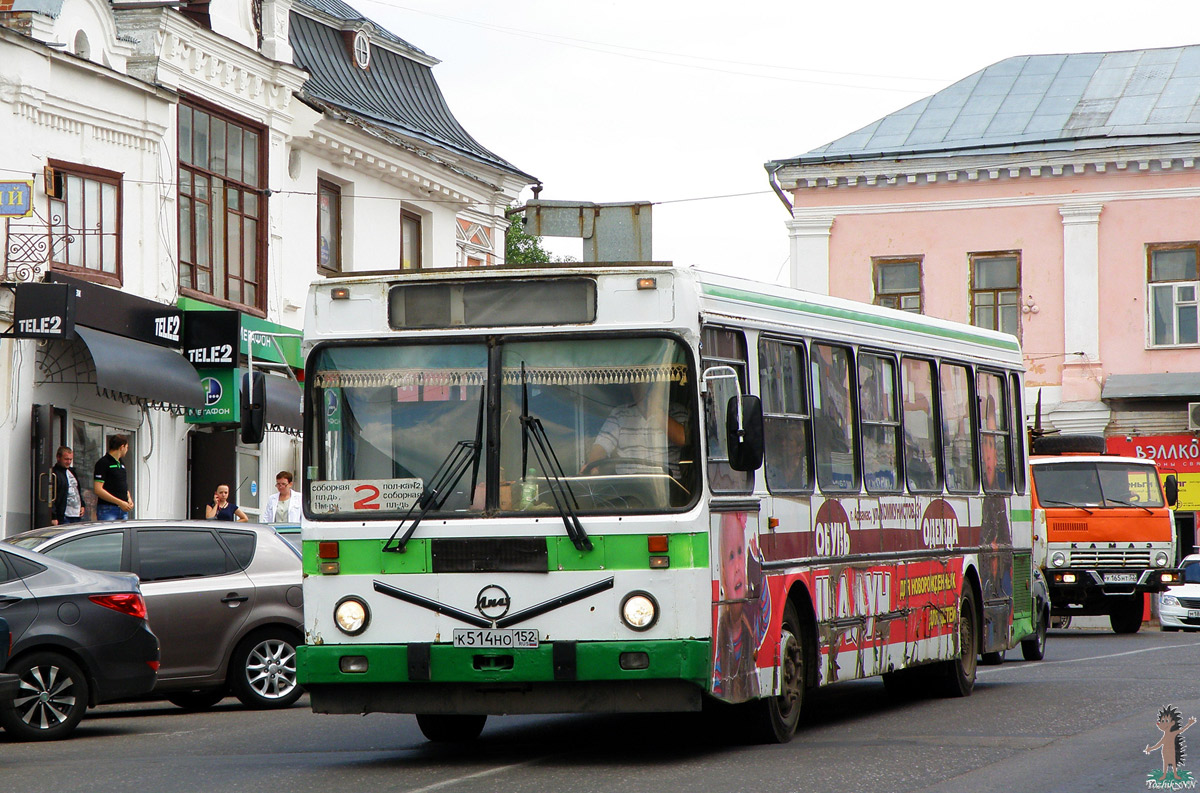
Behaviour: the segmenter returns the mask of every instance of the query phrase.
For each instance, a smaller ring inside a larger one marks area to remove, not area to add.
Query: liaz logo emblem
[[[501,587],[497,585],[489,585],[480,590],[477,596],[476,610],[486,618],[493,620],[499,619],[508,613],[510,606],[509,594]]]
[[[205,390],[205,407],[211,407],[220,402],[223,392],[221,384],[216,378],[207,377],[200,380]]]

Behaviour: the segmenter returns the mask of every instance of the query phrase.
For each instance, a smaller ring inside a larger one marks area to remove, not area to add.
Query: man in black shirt
[[[108,453],[97,461],[94,472],[94,491],[98,499],[97,510],[97,518],[101,521],[112,521],[125,520],[134,507],[132,497],[129,490],[127,471],[121,460],[128,450],[129,440],[125,435],[117,434],[109,437],[107,445]]]
[[[83,503],[79,477],[73,465],[74,453],[70,447],[60,446],[56,453],[56,463],[50,471],[56,482],[54,499],[52,505],[52,525],[81,522],[85,509]]]

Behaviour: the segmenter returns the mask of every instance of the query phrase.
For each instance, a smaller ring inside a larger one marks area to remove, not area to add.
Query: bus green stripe
[[[575,642],[577,680],[620,680],[683,679],[706,688],[711,663],[711,642],[705,638],[676,640],[588,642]],[[432,644],[429,657],[430,682],[496,683],[501,682],[549,682],[554,680],[553,643],[545,643],[535,649],[481,650],[477,648],[456,648],[449,644]],[[368,684],[409,682],[407,645],[325,645],[303,645],[297,648],[297,673],[300,684]],[[620,655],[629,652],[645,652],[650,661],[646,669],[627,670],[620,667]],[[368,670],[361,673],[344,673],[339,669],[342,656],[366,657]],[[511,668],[478,669],[480,656],[511,659]]]
[[[845,319],[962,341],[1015,352],[1021,351],[1017,340],[996,339],[967,331],[926,325],[915,322],[872,314],[852,309],[814,304],[774,295],[768,295],[709,284],[702,284],[702,292],[707,295],[755,303],[817,316]]]
[[[593,551],[579,552],[568,537],[547,537],[548,571],[642,570],[650,568],[650,553],[647,548],[648,534],[631,535],[592,536]],[[376,539],[339,540],[339,573],[343,575],[420,574],[432,572],[431,541],[425,538],[413,538],[408,542],[405,553],[382,553],[384,541]],[[669,569],[709,567],[708,533],[668,534]],[[320,575],[316,540],[304,540],[303,544],[304,574]]]
[[[1011,520],[1014,522],[1031,522],[1033,514],[1031,509],[1011,509],[1010,512]]]

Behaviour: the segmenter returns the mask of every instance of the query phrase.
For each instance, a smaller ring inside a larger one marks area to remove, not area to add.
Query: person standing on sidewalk
[[[276,477],[276,491],[269,496],[262,514],[262,522],[280,524],[299,524],[302,518],[302,509],[301,500],[292,489],[293,477],[292,472],[284,470],[279,472]]]
[[[83,518],[84,508],[78,475],[73,466],[73,451],[70,447],[60,446],[56,453],[56,462],[51,471],[56,483],[54,500],[52,506],[52,525],[81,522]]]
[[[129,442],[127,435],[115,434],[108,438],[108,452],[96,464],[94,472],[94,491],[98,499],[97,510],[97,518],[101,521],[117,521],[127,519],[134,506],[132,496],[129,490],[127,470],[120,459],[128,452]]]

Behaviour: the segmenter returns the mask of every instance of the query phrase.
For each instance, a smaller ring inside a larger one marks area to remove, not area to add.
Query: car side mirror
[[[1166,499],[1169,506],[1174,507],[1178,504],[1178,496],[1179,490],[1177,478],[1174,474],[1168,474],[1164,480],[1164,484],[1166,495]]]
[[[762,465],[764,456],[764,427],[761,400],[755,395],[740,394],[730,398],[727,404],[726,417],[726,436],[730,468],[744,472],[755,471]]]
[[[240,401],[240,431],[242,444],[250,445],[261,443],[265,434],[265,414],[266,392],[265,376],[262,372],[252,371],[243,373],[241,384]]]

